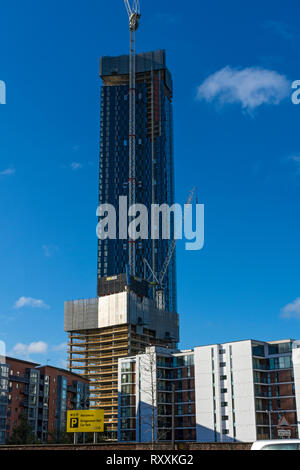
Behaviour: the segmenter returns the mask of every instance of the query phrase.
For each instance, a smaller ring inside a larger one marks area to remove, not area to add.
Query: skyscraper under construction
[[[160,204],[167,203],[170,207],[174,202],[173,128],[172,123],[172,77],[166,66],[165,51],[157,51],[136,55],[135,124],[136,129],[135,166],[135,177],[136,181],[135,202],[145,204],[150,215],[151,204]],[[128,103],[129,89],[128,81],[129,71],[129,56],[103,57],[100,62],[100,73],[103,83],[101,91],[100,169],[99,184],[99,204],[110,203],[118,210],[119,196],[128,196],[129,178],[128,137],[129,107]],[[129,245],[127,240],[107,240],[98,241],[98,278],[124,273],[129,262]],[[141,279],[144,274],[144,257],[156,274],[161,271],[169,249],[170,240],[154,240],[148,239],[135,242],[135,275]],[[176,286],[175,253],[171,260],[164,278],[165,290],[165,306],[168,311],[176,312]]]
[[[176,267],[175,252],[167,264],[164,280],[164,304],[157,304],[155,296],[155,287],[149,281],[147,266],[157,279],[164,266],[173,240],[138,239],[134,244],[134,274],[128,267],[130,263],[129,254],[131,240],[117,239],[98,240],[97,298],[65,302],[65,331],[69,332],[69,367],[71,371],[83,374],[90,382],[90,397],[91,407],[105,410],[105,432],[112,438],[117,438],[118,394],[118,358],[137,354],[151,344],[174,348],[179,339],[179,322],[176,306]],[[135,55],[135,136],[130,135],[130,107],[129,103],[130,89],[130,56],[102,57],[100,61],[100,74],[103,84],[101,91],[100,162],[99,175],[99,204],[112,204],[118,212],[119,197],[128,195],[130,184],[130,137],[135,139],[135,202],[144,204],[150,212],[151,204],[174,204],[173,134],[172,119],[172,77],[166,66],[166,52],[160,50]],[[128,398],[134,406],[134,397]]]

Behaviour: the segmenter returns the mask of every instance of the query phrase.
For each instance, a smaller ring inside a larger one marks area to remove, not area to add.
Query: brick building
[[[66,411],[70,409],[79,409],[88,407],[88,381],[82,377],[62,369],[50,366],[44,366],[28,361],[7,357],[6,363],[0,364],[0,443],[4,443],[10,436],[14,427],[18,425],[22,416],[26,417],[37,438],[44,442],[48,441],[48,433],[57,433],[65,430],[66,422]]]

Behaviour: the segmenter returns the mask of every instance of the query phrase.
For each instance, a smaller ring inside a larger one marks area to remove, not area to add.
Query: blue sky
[[[174,118],[176,201],[183,204],[191,187],[198,186],[198,201],[205,204],[205,248],[198,252],[185,252],[183,243],[178,244],[178,308],[181,318],[181,347],[249,338],[269,340],[300,336],[299,240],[300,230],[300,148],[299,135],[300,107],[292,104],[289,90],[291,82],[300,78],[298,54],[300,43],[299,19],[300,7],[296,1],[243,1],[190,2],[146,0],[142,2],[141,26],[137,34],[137,52],[162,48],[167,49],[167,61],[174,79]],[[0,105],[0,190],[1,212],[0,251],[0,339],[5,341],[9,352],[41,362],[64,365],[63,302],[68,299],[92,297],[96,294],[96,220],[99,141],[99,56],[117,55],[128,52],[127,16],[122,1],[37,0],[1,2],[0,42],[1,46],[0,77],[7,85],[7,105]]]

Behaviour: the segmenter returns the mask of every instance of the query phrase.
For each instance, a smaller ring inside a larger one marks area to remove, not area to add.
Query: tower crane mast
[[[154,285],[155,283],[157,287],[156,292],[156,302],[159,309],[165,309],[165,289],[163,283],[168,267],[173,257],[177,242],[176,237],[172,242],[170,246],[165,260],[161,272],[157,275],[156,275],[146,259],[144,257],[144,264],[149,270],[152,276]],[[186,204],[188,206],[191,204],[196,192],[197,188],[195,186],[190,192]]]
[[[139,21],[141,16],[140,11],[139,0],[134,0],[131,2],[128,0],[124,0],[129,19],[130,44],[129,67],[129,133],[128,137],[129,143],[129,177],[128,181],[129,193],[129,207],[133,206],[136,202],[136,67],[135,44],[135,33],[139,25]],[[129,245],[128,249],[129,253],[129,270],[131,275],[135,277],[135,241],[129,239]]]
[[[166,258],[162,269],[159,278],[159,284],[162,285],[163,281],[169,265],[174,253],[176,247],[177,239],[174,239],[171,244]],[[196,191],[196,187],[195,187],[190,191],[189,196],[186,205],[190,205],[194,197]]]

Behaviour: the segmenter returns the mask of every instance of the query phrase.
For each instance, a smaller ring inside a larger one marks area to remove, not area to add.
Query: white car
[[[261,440],[257,441],[252,445],[251,450],[300,450],[300,440],[298,439],[282,439],[278,440]]]

